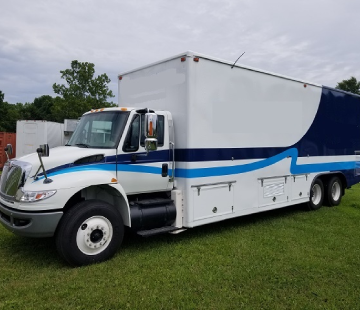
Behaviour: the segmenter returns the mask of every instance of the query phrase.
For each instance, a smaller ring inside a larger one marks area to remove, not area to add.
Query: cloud
[[[59,71],[70,67],[71,61],[75,59],[94,63],[97,74],[107,73],[112,80],[111,89],[117,94],[117,75],[122,72],[189,50],[232,61],[245,51],[238,63],[334,87],[338,82],[351,76],[360,77],[359,57],[360,43],[356,39],[360,29],[357,19],[360,3],[356,0],[341,1],[326,0],[296,2],[285,0],[262,1],[238,0],[216,1],[212,0],[182,1],[153,0],[127,1],[70,0],[46,1],[13,0],[4,2],[0,7],[4,13],[0,21],[0,88],[5,94],[5,100],[12,102],[32,102],[35,97],[45,94],[53,95],[52,84],[61,82]]]

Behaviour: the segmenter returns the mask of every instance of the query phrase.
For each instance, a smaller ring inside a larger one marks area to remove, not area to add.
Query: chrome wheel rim
[[[113,235],[113,228],[111,222],[106,218],[102,216],[94,216],[85,220],[80,226],[77,232],[76,238],[76,242],[78,247],[81,252],[87,255],[95,255],[100,253],[106,249],[110,243],[112,239]]]
[[[312,199],[311,197],[312,202],[314,205],[318,205],[320,203],[322,196],[322,192],[321,188],[319,184],[314,184],[312,188]]]
[[[341,188],[339,183],[338,182],[334,182],[332,185],[331,190],[331,194],[332,198],[334,201],[338,201],[340,199],[341,193]]]

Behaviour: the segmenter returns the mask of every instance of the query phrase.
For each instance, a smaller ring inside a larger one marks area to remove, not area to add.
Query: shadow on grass
[[[177,235],[165,234],[158,235],[147,238],[142,237],[133,232],[129,228],[127,231],[122,246],[123,250],[138,248],[141,244],[142,247],[149,247],[160,246],[164,243],[183,242],[185,239],[189,241],[195,239],[212,236],[215,236],[227,230],[250,226],[265,222],[271,221],[283,218],[292,217],[297,214],[308,213],[307,208],[305,204],[299,204],[283,208],[238,217],[214,223],[203,225],[198,227],[190,228],[188,230]]]
[[[304,205],[297,205],[288,207],[235,218],[189,229],[185,232],[178,235],[173,235],[167,234],[154,236],[149,238],[145,238],[137,235],[130,230],[126,230],[125,236],[122,246],[122,251],[135,250],[145,251],[150,248],[159,247],[166,243],[172,243],[195,240],[199,238],[215,236],[224,231],[236,228],[253,225],[267,221],[271,221],[283,218],[291,217],[297,214],[306,212]],[[54,238],[46,238],[40,239],[20,237],[9,233],[3,238],[1,252],[4,257],[8,257],[15,265],[20,264],[25,267],[38,268],[68,268],[67,263],[62,260],[57,252]]]
[[[63,262],[57,253],[54,238],[30,238],[22,237],[11,234],[2,240],[1,255],[8,258],[8,261],[14,264],[14,266],[19,266],[33,268],[59,268],[68,266]]]

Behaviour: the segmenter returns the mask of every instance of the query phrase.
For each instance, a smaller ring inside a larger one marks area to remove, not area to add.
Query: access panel
[[[234,200],[235,181],[226,182],[207,184],[192,185],[193,199],[194,221],[201,220],[208,218],[211,218],[231,213],[233,212]]]

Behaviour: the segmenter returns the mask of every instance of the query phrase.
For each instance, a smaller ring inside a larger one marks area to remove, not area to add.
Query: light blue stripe
[[[156,174],[160,174],[162,173],[162,169],[159,167],[148,166],[138,165],[134,165],[128,164],[130,165],[119,164],[118,167],[118,171],[130,172],[145,173]]]

